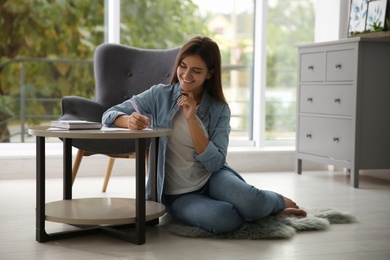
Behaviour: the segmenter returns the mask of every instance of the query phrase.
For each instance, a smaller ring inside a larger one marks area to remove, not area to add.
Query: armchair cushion
[[[62,120],[85,120],[99,122],[101,121],[102,115],[106,109],[100,104],[95,101],[81,97],[75,96],[67,96],[62,99],[62,109],[63,113],[61,117]]]

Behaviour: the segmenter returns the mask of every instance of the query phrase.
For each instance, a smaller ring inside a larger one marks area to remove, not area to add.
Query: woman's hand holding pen
[[[137,112],[133,112],[130,116],[125,116],[125,117],[127,121],[127,125],[126,123],[127,128],[131,129],[132,130],[140,130],[150,126],[150,119],[146,116],[141,114],[140,110],[139,109],[135,100],[130,100],[131,103],[136,111]]]
[[[127,116],[128,120],[127,125],[128,128],[132,130],[140,130],[145,128],[149,126],[150,124],[150,120],[147,116],[139,114],[138,112],[134,112],[129,116]]]
[[[121,127],[127,128],[131,130],[140,130],[145,128],[149,126],[150,125],[150,121],[148,117],[144,115],[142,115],[137,112],[134,112],[130,115],[124,115],[120,116],[115,120],[114,125]]]

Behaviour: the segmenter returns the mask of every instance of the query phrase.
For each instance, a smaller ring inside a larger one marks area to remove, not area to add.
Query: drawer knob
[[[312,135],[310,134],[306,134],[306,138],[307,138],[311,139],[312,137]]]
[[[341,99],[339,98],[335,98],[334,101],[336,103],[341,103]]]
[[[341,140],[337,137],[334,137],[333,140],[335,142],[339,142]]]
[[[342,65],[340,64],[336,64],[335,67],[337,69],[341,69],[342,67]]]
[[[314,70],[314,66],[313,65],[309,65],[308,68],[310,70]]]
[[[309,102],[313,102],[313,98],[309,97],[311,98],[307,98],[308,103]]]

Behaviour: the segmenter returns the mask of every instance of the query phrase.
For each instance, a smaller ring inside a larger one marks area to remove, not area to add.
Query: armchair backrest
[[[142,92],[154,85],[160,83],[169,83],[172,75],[172,71],[174,67],[176,57],[180,49],[178,48],[163,50],[142,49],[116,44],[106,43],[98,46],[95,52],[94,57],[95,89],[96,101],[107,108],[120,103],[130,98],[134,95]]]

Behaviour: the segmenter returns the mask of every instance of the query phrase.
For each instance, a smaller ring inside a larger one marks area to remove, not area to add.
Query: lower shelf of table
[[[135,199],[123,198],[84,198],[82,199],[77,199],[57,201],[48,203],[45,206],[45,219],[49,221],[69,224],[82,225],[116,224],[129,224],[136,223],[135,206]],[[157,218],[161,216],[165,213],[165,206],[159,203],[152,201],[146,201],[145,207],[146,215],[146,222]]]

